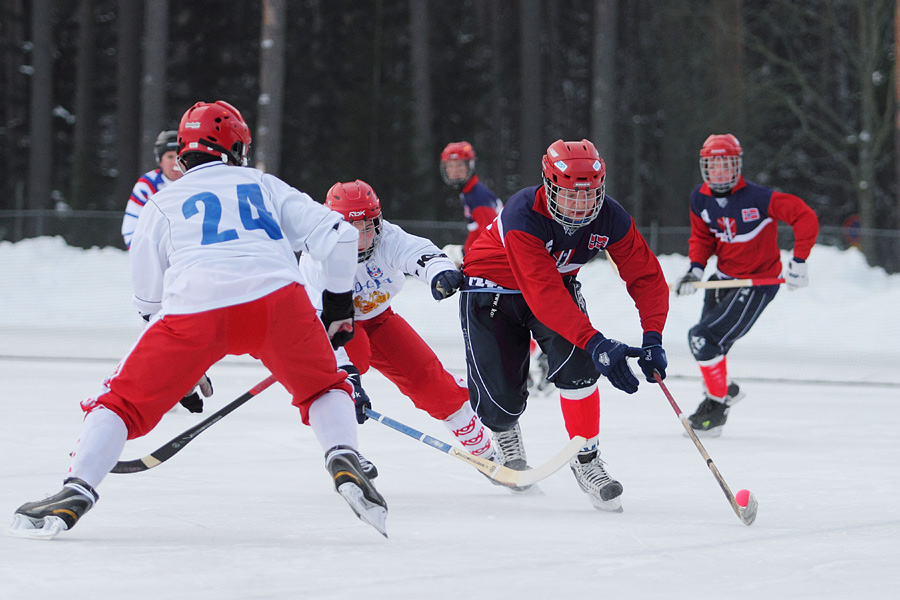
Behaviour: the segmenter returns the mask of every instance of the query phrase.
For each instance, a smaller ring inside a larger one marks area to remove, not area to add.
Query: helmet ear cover
[[[355,226],[360,232],[360,238],[363,243],[361,248],[358,248],[358,263],[364,262],[370,258],[381,241],[382,225],[381,207],[380,202],[373,188],[367,183],[361,180],[356,180],[352,182],[337,182],[329,190],[326,195],[325,205],[331,209],[342,214],[345,220]]]

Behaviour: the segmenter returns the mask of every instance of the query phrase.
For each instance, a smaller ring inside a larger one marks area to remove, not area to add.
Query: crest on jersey
[[[374,262],[370,262],[366,264],[366,270],[369,276],[374,279],[378,279],[383,277],[383,272]]]
[[[737,234],[737,223],[735,219],[728,217],[721,217],[717,219],[717,224],[724,240],[724,241],[729,242],[733,240]]]

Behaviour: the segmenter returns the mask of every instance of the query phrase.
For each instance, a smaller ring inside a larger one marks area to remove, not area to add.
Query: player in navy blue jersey
[[[476,238],[481,234],[500,212],[503,206],[501,201],[485,184],[481,183],[475,171],[476,154],[472,145],[465,141],[449,143],[442,151],[440,165],[441,176],[445,183],[458,190],[463,204],[464,216],[469,233],[462,247],[463,254],[468,251]]]
[[[694,284],[702,279],[707,262],[714,254],[717,258],[716,270],[710,280],[772,278],[783,272],[789,291],[808,285],[807,259],[818,235],[818,220],[812,209],[800,198],[746,181],[742,176],[742,149],[736,137],[730,134],[708,136],[700,151],[700,169],[704,183],[693,190],[690,199],[691,236],[689,242],[690,267],[674,289],[678,295],[692,294],[698,290]],[[700,321],[689,330],[689,345],[701,371],[705,388],[704,399],[689,420],[698,435],[713,437],[720,436],[731,406],[745,396],[738,385],[728,379],[726,357],[733,344],[747,333],[777,293],[778,285],[752,287],[711,289],[706,291]],[[795,240],[792,259],[783,270],[777,239],[778,220],[792,226]]]
[[[650,382],[655,371],[665,378],[666,359],[661,336],[668,312],[668,288],[658,262],[635,226],[632,218],[620,204],[605,194],[606,167],[591,141],[567,142],[560,139],[549,146],[542,162],[543,185],[525,188],[512,196],[499,216],[473,244],[463,263],[464,281],[460,312],[466,349],[470,400],[485,425],[494,431],[495,448],[505,466],[520,470],[528,467],[518,421],[526,406],[530,339],[532,335],[548,358],[551,382],[559,389],[562,412],[569,437],[582,436],[588,440],[570,465],[580,486],[597,509],[621,512],[622,485],[608,475],[599,456],[600,401],[597,380],[602,374],[618,389],[634,394],[639,384],[626,359],[633,356]],[[644,333],[641,349],[603,336],[591,323],[576,277],[581,267],[604,250],[608,251],[636,304]]]

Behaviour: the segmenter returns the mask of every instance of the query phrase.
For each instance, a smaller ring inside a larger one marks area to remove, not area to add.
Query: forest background
[[[465,232],[457,193],[442,184],[436,165],[444,144],[464,138],[475,145],[481,179],[504,199],[522,187],[540,183],[540,156],[553,140],[591,138],[608,164],[608,193],[626,206],[657,253],[687,253],[688,194],[699,182],[698,151],[708,134],[731,132],[742,141],[746,178],[802,197],[815,209],[823,226],[820,244],[861,247],[870,263],[900,272],[900,142],[896,50],[897,0],[410,0],[248,0],[243,2],[143,0],[0,0],[0,241],[62,234],[71,245],[123,247],[118,225],[132,186],[140,173],[153,168],[152,143],[159,130],[176,128],[181,114],[196,101],[226,100],[240,109],[253,130],[252,162],[320,200],[333,182],[364,178],[378,191],[387,217],[441,244],[461,240]]]

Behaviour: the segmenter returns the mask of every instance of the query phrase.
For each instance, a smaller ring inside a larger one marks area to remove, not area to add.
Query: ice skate
[[[37,539],[51,539],[61,532],[73,528],[78,521],[96,502],[99,496],[92,487],[80,479],[70,477],[64,481],[63,489],[58,493],[43,500],[23,504],[15,512],[13,521],[8,530],[9,535]]]
[[[358,453],[348,446],[339,446],[332,447],[326,454],[326,468],[333,478],[336,491],[345,499],[359,519],[371,525],[387,538],[386,527],[387,507],[386,502],[363,472]]]
[[[357,452],[358,459],[363,472],[369,480],[375,479],[378,475],[378,471],[376,466],[359,452]]]
[[[494,459],[502,465],[516,471],[524,471],[529,469],[519,423],[517,422],[512,429],[505,431],[494,431],[493,436],[493,447],[496,455]],[[491,480],[498,485],[502,485],[517,493],[529,491],[533,493],[539,493],[539,489],[535,486],[510,486]]]
[[[596,509],[611,512],[622,512],[623,510],[620,497],[623,491],[623,486],[617,481],[611,478],[604,467],[605,463],[600,459],[597,447],[597,438],[593,438],[577,455],[570,460],[570,466],[580,487],[589,497],[592,504]]]
[[[728,385],[728,392],[723,400],[711,395],[707,392],[704,399],[693,414],[689,418],[689,423],[698,437],[721,437],[723,427],[727,420],[728,414],[732,405],[743,399],[745,395],[736,383],[732,382]]]

